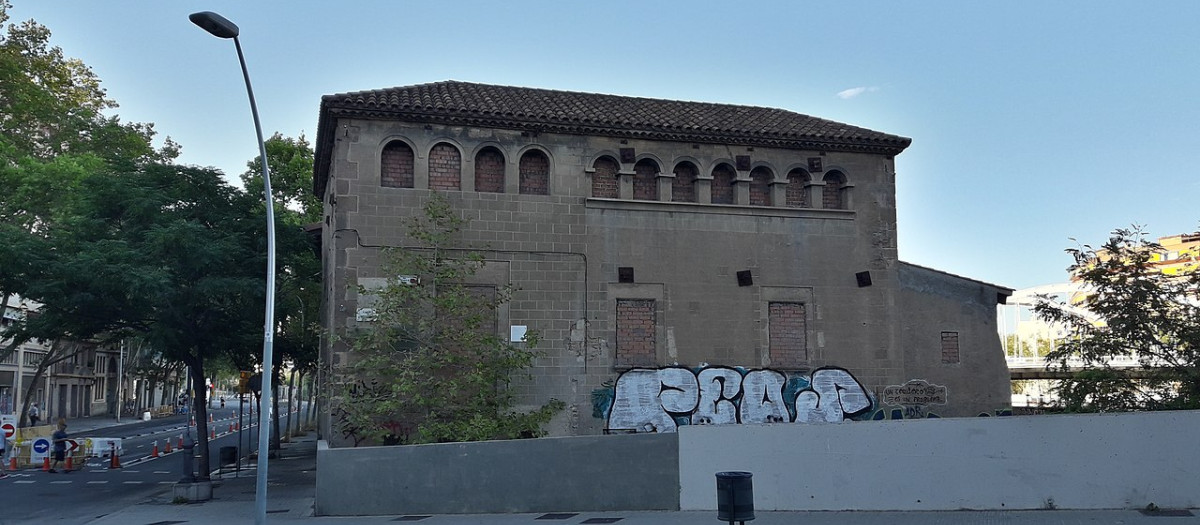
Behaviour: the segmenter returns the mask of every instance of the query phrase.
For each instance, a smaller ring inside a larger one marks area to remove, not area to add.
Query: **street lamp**
[[[216,37],[224,39],[233,39],[245,81],[259,146],[266,202],[268,259],[266,277],[266,298],[263,346],[263,368],[262,395],[264,399],[271,399],[272,382],[275,278],[275,233],[273,204],[266,148],[250,79],[238,37],[239,29],[237,25],[216,13],[206,11],[190,14],[189,18],[192,22]],[[269,436],[270,421],[269,410],[260,410],[256,488],[255,525],[263,525],[266,521],[266,502],[268,463]]]

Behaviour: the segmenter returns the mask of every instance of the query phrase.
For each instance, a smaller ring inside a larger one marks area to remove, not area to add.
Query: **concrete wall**
[[[664,510],[678,509],[678,442],[675,435],[615,435],[388,447],[330,448],[323,440],[318,448],[316,508],[317,515],[358,515],[549,512],[553,511]]]
[[[715,510],[715,472],[736,470],[752,472],[756,508],[763,510],[921,510],[1066,508],[1071,509],[1140,508],[1152,503],[1164,508],[1194,508],[1200,506],[1200,456],[1195,438],[1200,435],[1200,411],[1150,413],[939,419],[861,422],[830,425],[684,426],[679,429],[680,507],[684,510]]]

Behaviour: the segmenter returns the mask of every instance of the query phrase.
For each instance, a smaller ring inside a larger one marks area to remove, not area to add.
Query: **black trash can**
[[[740,522],[755,520],[752,483],[752,472],[729,471],[716,473],[718,519],[731,523],[735,521]]]
[[[238,448],[235,446],[224,446],[219,448],[219,465],[221,466],[234,464],[238,462]]]

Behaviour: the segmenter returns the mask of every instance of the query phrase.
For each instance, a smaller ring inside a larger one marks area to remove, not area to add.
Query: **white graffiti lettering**
[[[846,370],[834,367],[819,368],[808,375],[790,376],[782,372],[768,369],[747,371],[725,367],[708,367],[695,371],[681,367],[668,367],[659,369],[632,369],[621,374],[616,383],[612,395],[612,403],[607,415],[607,430],[621,432],[675,432],[679,424],[796,423],[838,422],[869,412],[873,406],[873,400],[862,385]],[[790,400],[785,396],[789,382],[797,384],[792,388],[799,388]]]

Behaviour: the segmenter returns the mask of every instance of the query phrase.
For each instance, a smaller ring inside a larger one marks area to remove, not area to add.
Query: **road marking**
[[[143,482],[144,481],[136,480],[132,480],[128,481],[125,481],[122,483],[127,484],[142,484]]]
[[[70,484],[74,481],[66,480],[61,480],[57,481],[50,481],[51,484]]]
[[[152,473],[157,474],[169,474],[172,472],[168,471],[155,471]]]
[[[36,483],[36,481],[32,480],[16,480],[18,481],[14,481],[14,484],[29,484]]]
[[[158,484],[174,484],[177,482],[169,481],[159,481]]]
[[[104,480],[100,481],[88,481],[87,484],[107,484],[108,482],[107,480]]]

